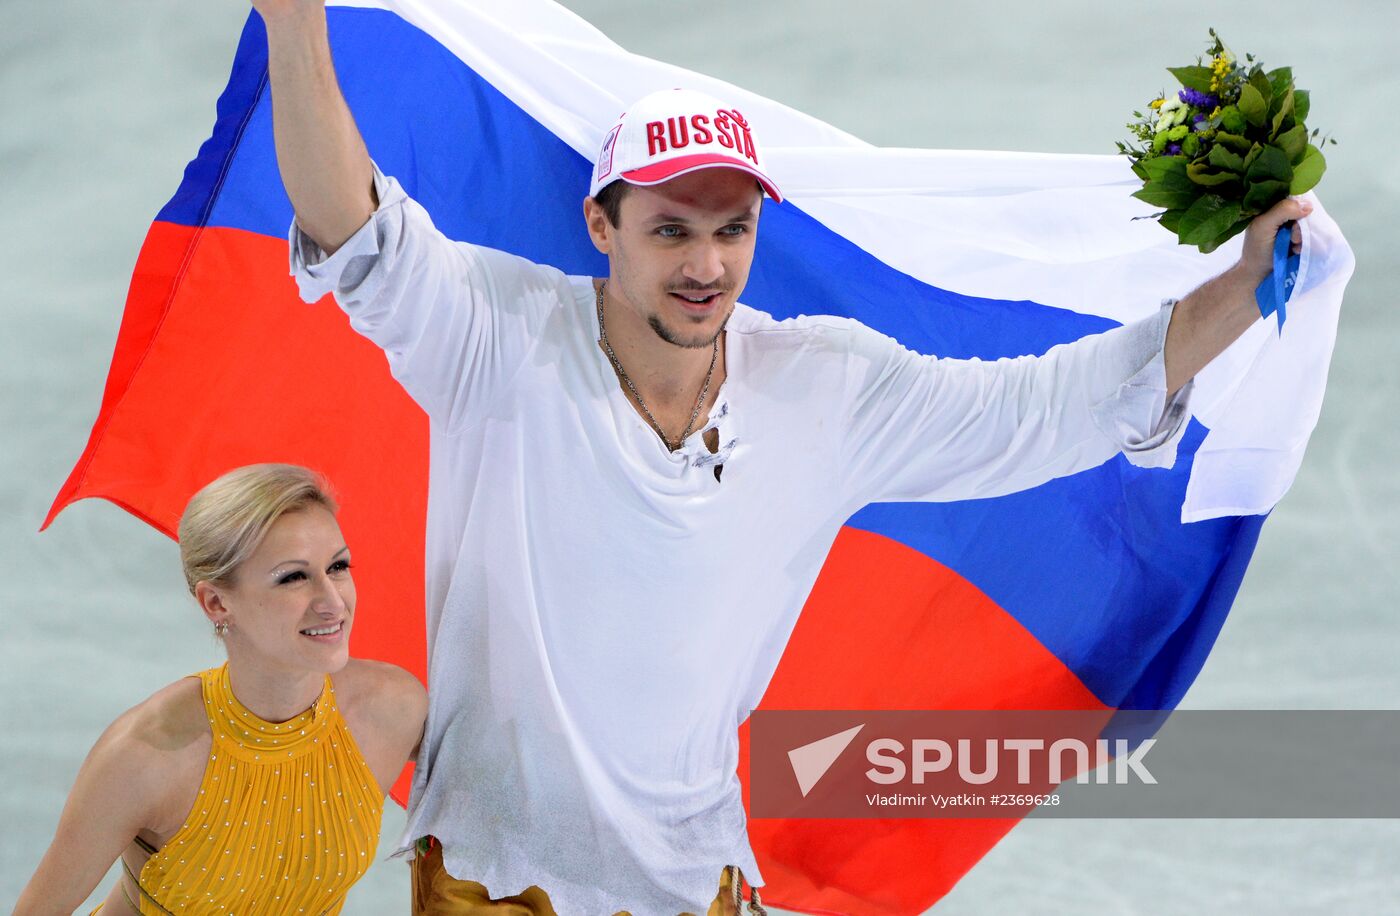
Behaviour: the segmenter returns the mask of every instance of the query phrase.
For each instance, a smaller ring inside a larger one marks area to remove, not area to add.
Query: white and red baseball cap
[[[733,168],[749,173],[777,203],[783,200],[778,188],[764,172],[759,145],[746,119],[739,111],[706,94],[688,89],[670,89],[653,93],[637,101],[605,135],[595,166],[589,194],[595,197],[601,189],[619,179],[642,186],[655,185],[697,170],[718,167]]]

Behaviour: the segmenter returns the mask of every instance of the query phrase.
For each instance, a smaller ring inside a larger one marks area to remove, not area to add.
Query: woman
[[[83,902],[118,857],[124,873],[98,909],[106,916],[133,913],[337,914],[347,891],[374,859],[385,791],[417,749],[426,711],[426,694],[416,678],[394,665],[348,658],[356,601],[349,554],[335,517],[336,506],[319,477],[302,467],[269,464],[240,468],[221,477],[193,496],[178,526],[182,563],[191,592],[228,651],[225,665],[170,684],[118,718],[99,739],[80,770],[61,817],[55,838],[17,904],[16,914],[69,914]]]

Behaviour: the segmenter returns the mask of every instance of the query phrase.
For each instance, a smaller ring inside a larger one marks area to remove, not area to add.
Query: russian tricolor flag
[[[687,85],[730,100],[750,117],[788,201],[765,206],[746,303],[781,318],[807,312],[853,316],[923,353],[988,359],[1031,353],[1147,315],[1232,264],[1239,243],[1206,257],[1176,244],[1129,195],[1137,184],[1122,157],[878,149],[788,108],[715,80],[630,54],[550,0],[353,0],[328,9],[338,76],[373,158],[417,199],[449,237],[509,251],[575,274],[606,274],[581,225],[580,204],[603,132],[630,101],[654,89]],[[1009,497],[950,504],[886,504],[859,511],[838,538],[762,705],[773,708],[1173,708],[1200,669],[1238,588],[1266,514],[1290,486],[1319,413],[1342,295],[1354,261],[1336,225],[1319,205],[1306,222],[1300,272],[1284,333],[1261,321],[1197,377],[1192,420],[1173,469],[1137,469],[1120,456],[1096,469]],[[424,672],[423,551],[428,432],[426,418],[390,378],[382,353],[355,334],[334,305],[303,306],[288,273],[287,230],[293,216],[275,166],[263,25],[249,17],[211,136],[152,226],[136,266],[102,405],[89,443],[49,514],[82,497],[106,497],[171,536],[188,495],[226,469],[258,461],[292,461],[324,470],[342,491],[342,524],[356,550],[362,607],[384,609],[358,621],[355,651]],[[1007,821],[762,821],[749,823],[771,903],[813,913],[914,913],[932,905],[1013,824]]]

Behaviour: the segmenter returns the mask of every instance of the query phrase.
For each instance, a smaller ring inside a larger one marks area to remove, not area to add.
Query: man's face
[[[612,283],[609,287],[609,304],[628,308],[664,341],[686,348],[709,348],[720,333],[746,283],[752,261],[762,194],[753,177],[736,169],[710,168],[684,175],[653,187],[630,187],[621,202],[618,225],[612,225],[591,197],[585,204],[585,214],[594,244],[610,258]]]

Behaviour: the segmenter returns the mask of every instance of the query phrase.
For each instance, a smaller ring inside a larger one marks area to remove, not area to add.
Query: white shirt
[[[430,706],[409,806],[405,844],[430,832],[442,842],[448,873],[484,883],[494,897],[543,886],[561,914],[705,912],[725,865],[738,865],[752,884],[763,883],[748,842],[737,767],[737,729],[761,698],[834,538],[850,514],[872,501],[957,500],[1011,493],[1099,465],[1122,450],[1135,465],[1170,467],[1186,424],[1189,383],[1167,405],[1163,353],[1171,303],[1150,318],[1029,357],[988,361],[923,357],[851,319],[818,316],[781,320],[739,304],[726,326],[726,379],[706,423],[673,454],[632,407],[599,346],[593,283],[504,253],[451,241],[435,230],[426,211],[375,168],[380,207],[367,224],[330,258],[293,225],[290,265],[308,303],[332,291],[354,328],[384,349],[394,376],[429,415],[431,425],[426,560]],[[711,456],[701,439],[717,428],[721,449]]]

